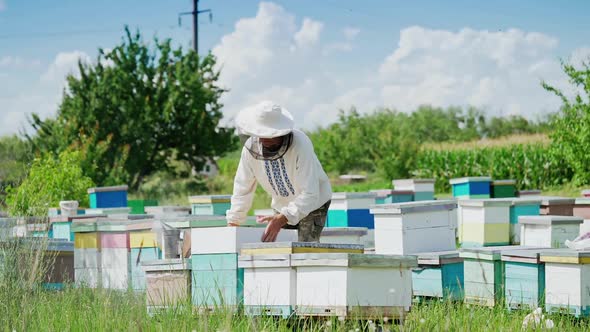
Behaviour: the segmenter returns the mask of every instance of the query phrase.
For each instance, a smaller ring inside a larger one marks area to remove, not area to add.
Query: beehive
[[[434,200],[435,184],[435,179],[398,179],[392,181],[393,186],[395,190],[404,191],[409,191],[413,193],[413,201],[423,201]]]
[[[238,267],[238,254],[246,243],[260,243],[265,229],[261,227],[229,227],[200,227],[191,229],[192,293],[192,304],[200,309],[214,309],[220,307],[235,309],[243,303],[243,286],[244,270]],[[280,230],[277,241],[295,241],[297,237],[297,230]]]
[[[74,264],[74,243],[71,241],[50,240],[46,245],[44,258],[45,264],[45,275],[43,281],[43,287],[47,289],[53,289],[60,290],[68,283],[72,283],[75,281]]]
[[[583,221],[582,218],[569,216],[553,216],[546,215],[542,216],[523,216],[519,217],[519,223],[521,226],[521,245],[532,246],[538,246],[554,248],[560,248],[565,247],[565,240],[573,240],[579,235],[580,229],[580,225]]]
[[[460,199],[483,199],[490,198],[491,194],[490,192],[491,182],[491,177],[465,177],[452,179],[450,181],[452,188],[453,197]]]
[[[129,288],[129,235],[127,231],[127,220],[105,220],[97,222],[97,229],[99,241],[100,253],[100,269],[102,288],[125,290]]]
[[[375,204],[383,204],[396,203],[409,202],[414,200],[414,192],[406,190],[406,191],[399,190],[383,189],[377,190],[371,190],[370,192],[376,194],[375,200]]]
[[[463,258],[459,257],[459,251],[455,251],[433,252],[416,254],[418,258],[418,267],[412,270],[412,276],[413,292],[414,296],[428,298],[441,298],[445,300],[463,300],[463,294],[464,283],[463,272]]]
[[[145,214],[145,208],[151,206],[156,206],[158,205],[158,201],[156,200],[142,199],[139,199],[135,200],[128,200],[128,205],[131,209],[130,213],[133,214]]]
[[[573,208],[573,215],[584,219],[590,219],[590,197],[582,197],[580,198],[576,198],[575,200],[575,204]]]
[[[412,278],[411,269],[417,266],[417,256],[375,255],[340,253],[325,253],[321,254],[291,254],[291,265],[296,268],[296,281],[297,285],[296,300],[296,313],[300,316],[328,316],[366,318],[378,318],[389,317],[390,319],[403,318],[410,309],[412,298]]]
[[[374,204],[376,195],[373,193],[333,193],[331,203],[328,212],[327,227],[365,227],[372,230],[374,227],[374,221],[373,217],[369,211],[370,206]]]
[[[129,261],[129,271],[131,284],[131,288],[137,291],[141,291],[145,290],[146,286],[145,274],[140,265],[144,262],[162,259],[162,239],[159,238],[157,233],[153,230],[155,226],[154,220],[142,220],[127,224],[127,229],[129,233],[129,246],[130,250]]]
[[[364,248],[359,245],[333,244],[286,242],[288,243],[273,243],[245,244],[242,249],[242,255],[239,256],[238,267],[244,269],[244,305],[246,313],[256,316],[263,315],[281,316],[286,318],[292,315],[296,305],[297,283],[295,268],[291,266],[291,253],[351,252],[362,253]]]
[[[188,216],[191,210],[189,207],[181,206],[147,206],[145,208],[146,214],[151,215],[157,217],[165,217],[169,218],[178,217]]]
[[[583,316],[587,317],[590,316],[590,295],[588,291],[590,288],[590,251],[577,251],[569,249],[555,249],[541,252],[540,261],[545,263],[545,307],[548,312],[556,312],[573,314],[578,317]]]
[[[545,196],[540,198],[542,198],[540,214],[543,215],[554,215],[569,216],[573,216],[573,211],[575,203],[575,198],[559,197],[549,197]]]
[[[521,227],[518,223],[518,218],[521,216],[534,216],[540,214],[540,207],[541,201],[540,199],[526,198],[515,198],[510,200],[512,203],[510,207],[510,244],[517,245],[515,244],[520,244]]]
[[[491,184],[491,198],[503,198],[516,197],[516,180],[494,180]]]
[[[453,201],[440,201],[426,201],[391,204],[374,205],[370,211],[375,217],[375,253],[382,254],[407,255],[422,252],[455,250],[455,228],[452,215],[456,213],[457,204]]]
[[[185,304],[190,303],[191,285],[191,268],[189,260],[180,259],[167,259],[142,262],[142,268],[146,276],[146,301],[148,312],[153,312],[167,308],[177,308]]]
[[[118,207],[114,208],[94,208],[86,209],[85,211],[86,215],[94,215],[92,216],[99,215],[113,216],[122,215],[127,215],[131,212],[131,208],[127,207]]]
[[[192,215],[226,215],[226,211],[230,209],[231,203],[231,195],[203,195],[201,196],[189,196],[189,202],[191,203],[192,211]]]
[[[502,251],[501,258],[504,263],[505,277],[505,294],[506,304],[509,310],[518,309],[522,309],[533,310],[544,305],[545,287],[545,265],[540,260],[540,252],[544,249],[527,249],[523,250],[510,250]]]
[[[501,303],[504,297],[504,266],[501,260],[501,255],[502,251],[512,250],[537,249],[537,247],[515,246],[500,246],[498,247],[464,248],[460,250],[460,257],[464,259],[464,297],[465,303],[487,306],[492,307]]]
[[[90,209],[105,208],[112,208],[127,207],[127,191],[128,187],[125,185],[121,186],[101,187],[92,188],[88,189],[89,198],[90,204]]]
[[[510,242],[510,212],[511,202],[507,200],[483,199],[476,199],[472,200],[462,200],[458,202],[459,207],[458,212],[458,221],[460,229],[459,234],[459,242],[463,248],[473,247],[494,246],[508,245]]]

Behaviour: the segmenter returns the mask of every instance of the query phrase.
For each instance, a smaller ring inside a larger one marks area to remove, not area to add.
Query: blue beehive
[[[192,302],[195,307],[200,308],[208,308],[235,307],[241,305],[243,301],[243,288],[244,270],[238,267],[238,253],[221,253],[219,254],[196,254],[191,256],[192,272]]]
[[[417,254],[418,258],[418,268],[414,268],[412,272],[413,292],[414,296],[422,298],[440,298],[446,300],[463,300],[464,276],[463,259],[459,257],[459,251],[446,251],[444,252],[439,252],[423,253]]]
[[[327,227],[365,227],[369,229],[374,229],[374,218],[369,210],[371,205],[375,204],[376,193],[333,193],[332,199],[328,213]]]
[[[534,309],[544,304],[545,284],[545,269],[544,264],[540,260],[540,253],[542,249],[532,249],[528,250],[511,250],[503,251],[501,258],[504,263],[505,282],[504,283],[506,304],[509,310],[518,309]]]
[[[518,218],[521,216],[534,216],[540,214],[541,199],[525,198],[515,198],[511,199],[512,203],[510,209],[510,244],[520,244],[520,226],[518,223]]]
[[[460,199],[473,199],[490,198],[491,194],[491,177],[466,177],[462,178],[456,178],[449,181],[452,186],[453,197]]]
[[[92,188],[88,189],[90,204],[90,209],[103,208],[112,208],[127,207],[128,203],[127,198],[127,193],[128,187],[125,185],[121,186],[103,187]]]

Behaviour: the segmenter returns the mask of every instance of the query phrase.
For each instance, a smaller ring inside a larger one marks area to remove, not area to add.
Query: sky
[[[586,16],[590,9],[590,1],[506,0],[487,1],[315,0],[288,0],[265,1],[243,0],[199,0],[200,9],[212,9],[212,21],[206,13],[199,16],[199,53],[212,52],[217,58],[221,72],[220,83],[230,91],[222,97],[225,120],[228,124],[239,110],[265,99],[280,103],[294,115],[298,127],[308,129],[327,125],[337,120],[339,110],[354,107],[364,113],[383,107],[409,112],[424,104],[440,107],[457,106],[476,106],[491,116],[521,115],[531,119],[558,110],[561,100],[541,87],[541,82],[545,81],[564,90],[569,96],[576,92],[562,72],[560,60],[579,65],[590,56],[590,21]],[[190,16],[183,16],[179,27],[178,13],[192,11],[192,0],[107,0],[101,1],[75,0],[0,0],[0,136],[29,130],[26,119],[33,112],[44,118],[55,116],[65,85],[65,75],[76,72],[77,61],[95,62],[99,48],[109,49],[121,42],[125,25],[142,33],[146,42],[171,37],[174,45],[192,48],[192,22]]]

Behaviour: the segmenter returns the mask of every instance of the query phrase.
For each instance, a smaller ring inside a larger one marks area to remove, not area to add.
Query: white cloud
[[[347,27],[343,29],[343,33],[346,39],[346,40],[351,41],[355,39],[360,32],[360,29],[353,27]]]
[[[297,47],[306,47],[314,44],[318,42],[320,37],[321,32],[323,27],[323,23],[315,21],[309,18],[305,18],[301,27],[299,31],[295,35],[294,37]]]
[[[90,57],[85,53],[80,51],[60,52],[45,71],[38,76],[36,81],[24,88],[18,93],[14,95],[2,96],[0,93],[0,113],[4,119],[3,124],[0,128],[0,135],[16,133],[22,129],[26,130],[30,129],[26,120],[31,113],[36,113],[42,118],[54,115],[62,96],[62,92],[66,82],[65,78],[67,74],[72,73],[76,74],[78,59],[86,62],[90,61]],[[23,66],[31,63],[16,57],[5,57],[0,60],[0,68],[2,64],[9,66]],[[0,76],[0,87],[9,85],[12,77],[11,74]]]

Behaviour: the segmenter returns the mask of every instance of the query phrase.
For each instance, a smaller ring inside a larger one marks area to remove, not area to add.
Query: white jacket
[[[227,211],[227,218],[228,222],[239,224],[245,221],[247,214],[252,204],[257,181],[272,197],[271,207],[287,217],[289,225],[296,225],[299,221],[331,199],[332,191],[329,179],[315,154],[311,140],[302,132],[298,130],[293,130],[293,141],[283,157],[273,161],[256,160],[244,146],[242,150],[241,157],[235,178],[230,210]]]

